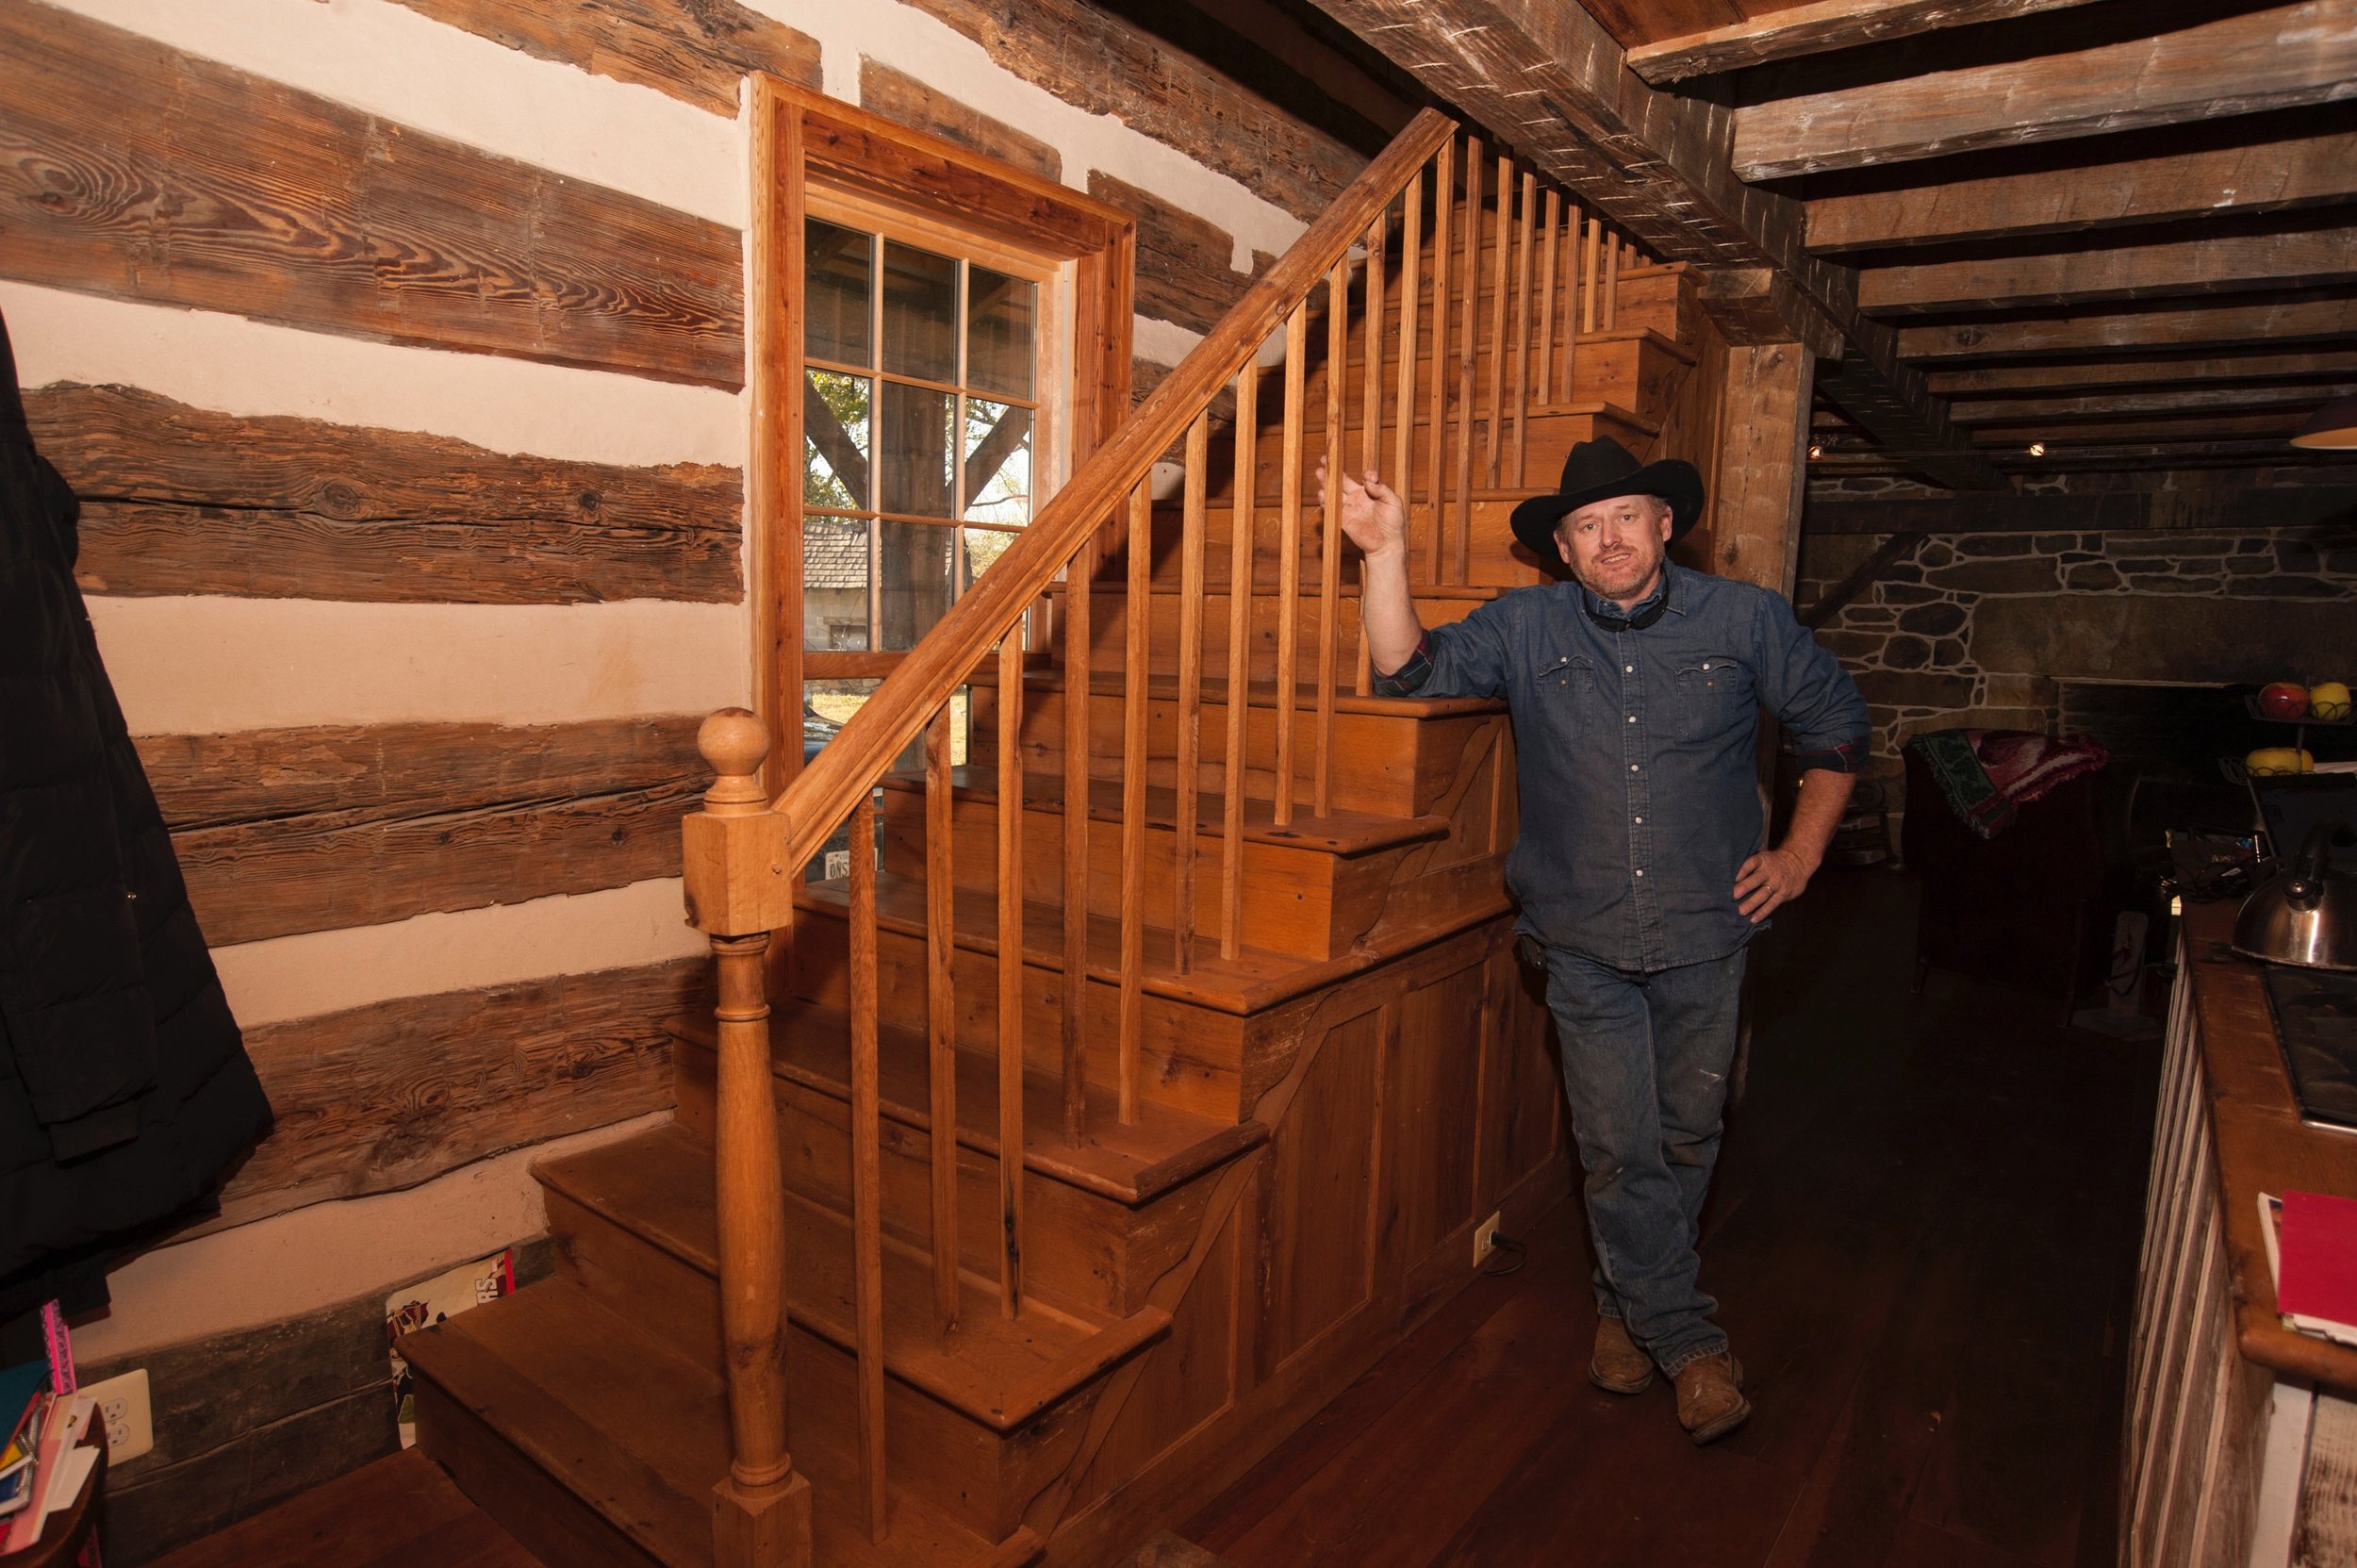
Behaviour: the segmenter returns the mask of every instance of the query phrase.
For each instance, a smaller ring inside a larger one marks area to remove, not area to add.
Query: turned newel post
[[[715,1557],[721,1568],[805,1568],[810,1561],[808,1482],[794,1472],[786,1437],[783,1196],[777,1144],[765,981],[769,929],[752,924],[762,884],[777,876],[775,821],[758,774],[769,745],[765,724],[747,709],[724,709],[710,716],[699,730],[699,750],[717,776],[685,827],[684,873],[690,919],[708,934],[717,968],[717,1107],[715,1142],[721,1318],[733,1439],[732,1471],[715,1493]]]

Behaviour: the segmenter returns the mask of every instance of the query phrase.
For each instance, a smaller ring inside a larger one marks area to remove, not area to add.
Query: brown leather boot
[[[1741,1393],[1742,1372],[1739,1362],[1727,1351],[1693,1359],[1679,1369],[1674,1378],[1679,1421],[1696,1444],[1706,1444],[1731,1431],[1748,1418],[1752,1408]]]
[[[1621,1319],[1605,1315],[1599,1319],[1589,1373],[1592,1384],[1615,1394],[1631,1395],[1646,1390],[1654,1379],[1655,1369],[1651,1359],[1633,1342]]]

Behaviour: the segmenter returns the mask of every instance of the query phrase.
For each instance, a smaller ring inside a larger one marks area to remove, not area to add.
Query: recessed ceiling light
[[[2034,457],[2041,457],[2046,454],[2046,445],[2041,441],[2033,441],[2027,448],[2028,454]]]
[[[1807,456],[1813,460],[1822,457],[1824,450],[1821,443],[1812,443],[1807,450]]]

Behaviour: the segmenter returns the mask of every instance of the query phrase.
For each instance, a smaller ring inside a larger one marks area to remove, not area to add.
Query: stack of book
[[[99,1456],[99,1447],[85,1441],[97,1415],[93,1400],[76,1391],[72,1361],[61,1325],[49,1313],[52,1352],[47,1358],[0,1369],[0,1421],[8,1435],[0,1449],[0,1552],[18,1552],[38,1543],[50,1518],[69,1509],[87,1485]]]
[[[2277,1309],[2287,1328],[2357,1346],[2357,1198],[2288,1190],[2280,1198],[2262,1194],[2259,1201],[2269,1264],[2277,1285]]]

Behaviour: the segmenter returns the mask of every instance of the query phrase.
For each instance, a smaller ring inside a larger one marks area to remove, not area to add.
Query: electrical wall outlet
[[[148,1372],[142,1367],[80,1389],[94,1400],[99,1417],[107,1428],[109,1464],[117,1464],[147,1454],[154,1446],[153,1422]]]
[[[1476,1266],[1485,1261],[1495,1246],[1495,1237],[1500,1226],[1503,1213],[1495,1211],[1476,1227],[1474,1233],[1474,1262]]]

